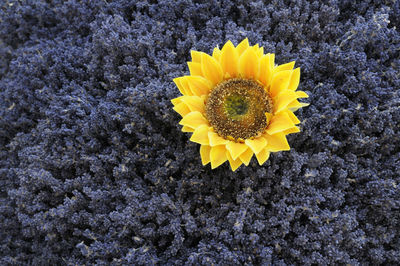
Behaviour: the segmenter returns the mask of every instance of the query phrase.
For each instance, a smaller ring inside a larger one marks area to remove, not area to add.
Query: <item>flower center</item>
[[[238,94],[233,94],[235,95],[230,95],[226,97],[224,104],[225,104],[224,108],[230,117],[237,117],[243,115],[247,113],[249,107],[249,103],[246,98]]]
[[[219,84],[212,90],[206,102],[206,114],[207,118],[214,129],[219,135],[227,139],[233,139],[236,141],[242,141],[249,138],[256,137],[264,131],[268,124],[267,118],[265,112],[271,112],[272,108],[272,101],[263,87],[256,82],[251,80],[237,79],[230,79]]]

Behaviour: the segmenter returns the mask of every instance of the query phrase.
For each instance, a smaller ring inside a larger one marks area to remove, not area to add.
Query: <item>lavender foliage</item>
[[[257,1],[205,1],[183,0],[115,1],[7,0],[0,3],[0,265],[81,265],[85,264],[112,265],[293,265],[367,265],[399,265],[400,259],[400,2],[395,0]],[[190,60],[190,49],[211,53],[214,46],[223,44],[229,39],[236,44],[246,37],[274,53],[278,64],[294,60],[302,71],[300,89],[308,93],[310,106],[298,111],[302,132],[288,137],[292,150],[274,154],[261,168],[253,157],[249,167],[242,167],[233,174],[227,165],[214,170],[201,166],[198,145],[188,141],[189,135],[180,132],[179,117],[172,109],[170,100],[179,94],[171,79],[188,73],[186,62]]]

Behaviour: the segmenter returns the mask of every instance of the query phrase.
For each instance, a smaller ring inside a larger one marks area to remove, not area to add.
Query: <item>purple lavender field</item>
[[[37,0],[19,1],[5,0],[0,2],[0,265],[7,265],[294,265],[400,265],[400,0],[293,1],[185,1]],[[308,92],[310,106],[297,111],[302,132],[288,136],[292,150],[273,154],[262,167],[253,157],[250,165],[232,172],[227,163],[214,170],[200,164],[199,145],[189,141],[189,135],[180,131],[179,115],[172,110],[171,99],[180,94],[171,79],[187,74],[191,49],[207,52],[229,40],[236,44],[247,37],[252,45],[259,43],[266,52],[275,53],[278,64],[295,60],[302,73],[299,89]]]

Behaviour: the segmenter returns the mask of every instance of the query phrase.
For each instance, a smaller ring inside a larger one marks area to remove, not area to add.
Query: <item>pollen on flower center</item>
[[[255,137],[263,132],[268,125],[267,117],[264,113],[272,111],[272,101],[263,87],[253,80],[237,79],[230,79],[219,84],[212,90],[206,102],[206,115],[210,123],[219,135],[226,139],[232,139],[239,141],[250,138]]]

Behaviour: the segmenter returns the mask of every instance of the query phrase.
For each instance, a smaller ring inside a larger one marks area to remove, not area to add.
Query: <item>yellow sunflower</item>
[[[291,150],[285,135],[301,131],[296,125],[300,122],[293,112],[307,104],[298,102],[298,98],[309,97],[304,91],[296,91],[300,78],[300,68],[293,69],[295,61],[278,66],[274,64],[274,54],[264,54],[263,48],[258,45],[250,46],[247,38],[235,47],[230,40],[220,49],[215,47],[212,56],[202,52],[191,51],[192,62],[188,62],[190,76],[175,77],[174,81],[183,96],[173,99],[174,110],[182,116],[180,123],[183,132],[192,132],[191,141],[201,144],[200,153],[203,166],[210,163],[212,170],[228,160],[233,172],[242,164],[248,165],[254,153],[260,166],[268,159],[271,152]]]

